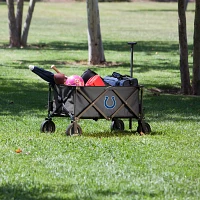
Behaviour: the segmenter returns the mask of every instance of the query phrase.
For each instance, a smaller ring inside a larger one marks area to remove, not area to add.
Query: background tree
[[[16,24],[18,39],[18,40],[21,44],[21,36],[20,38],[21,34],[22,26],[23,10],[24,0],[17,0],[17,7],[16,20]]]
[[[14,1],[12,0],[7,0],[8,12],[9,28],[9,39],[10,47],[19,47],[20,45],[20,43],[17,30],[16,21],[14,7]]]
[[[190,0],[185,0],[185,12],[187,10],[187,6]]]
[[[96,65],[94,64],[99,64],[105,62],[105,59],[103,45],[101,36],[100,23],[99,11],[98,4],[98,0],[87,0],[87,8],[88,26],[88,49],[89,59],[88,57],[89,64]]]
[[[193,93],[196,95],[200,95],[200,1],[198,0],[196,0],[195,12],[194,29],[194,36],[193,41],[194,39],[193,56],[193,82],[192,80]]]
[[[29,7],[26,19],[24,26],[24,27],[21,40],[21,45],[23,46],[27,46],[27,44],[28,34],[31,22],[34,9],[36,1],[37,0],[30,0]]]
[[[188,59],[188,50],[187,37],[186,24],[185,5],[185,0],[178,0],[178,21],[179,37],[179,41],[180,59],[180,66],[181,84],[181,92],[184,94],[191,94],[190,76],[189,72]]]
[[[30,0],[29,7],[26,19],[26,23],[24,25],[23,34],[22,32],[22,28],[23,12],[24,0],[17,0],[17,8],[16,17],[15,15],[15,11],[14,0],[7,0],[8,12],[9,30],[10,41],[9,42],[10,47],[16,47],[25,46],[27,45],[27,41],[29,29],[31,21],[34,8],[36,0]]]

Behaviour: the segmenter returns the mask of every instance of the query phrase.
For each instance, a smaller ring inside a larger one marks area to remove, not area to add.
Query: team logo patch
[[[104,106],[108,109],[113,109],[116,105],[116,103],[115,96],[111,96],[111,100],[108,96],[105,96],[104,102]]]

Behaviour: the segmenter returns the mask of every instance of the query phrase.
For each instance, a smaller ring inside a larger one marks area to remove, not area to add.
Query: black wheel
[[[111,131],[116,130],[124,130],[124,122],[123,121],[118,119],[119,120],[116,120],[112,121],[111,126]]]
[[[67,127],[66,131],[66,135],[69,136],[80,136],[82,134],[82,130],[80,126],[77,124],[77,130],[75,133],[74,127],[74,123],[72,123]]]
[[[43,132],[48,132],[52,133],[55,132],[55,125],[53,121],[51,120],[46,120],[41,124],[40,131]]]
[[[151,132],[151,128],[149,124],[145,122],[142,127],[142,124],[139,124],[137,128],[137,132],[139,133],[143,132],[144,133],[150,133]]]

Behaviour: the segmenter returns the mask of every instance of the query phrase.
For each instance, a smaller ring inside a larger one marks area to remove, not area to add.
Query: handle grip
[[[61,73],[56,67],[55,65],[52,65],[51,68],[52,69],[56,71],[57,73]],[[67,79],[68,78],[65,74],[65,78]]]
[[[56,67],[55,65],[52,65],[51,68],[52,69],[56,71],[57,73],[61,73]]]

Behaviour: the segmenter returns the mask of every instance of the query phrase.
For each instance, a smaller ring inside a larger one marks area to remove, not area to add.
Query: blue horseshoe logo
[[[108,96],[105,96],[104,105],[107,109],[113,109],[116,105],[116,103],[115,96],[112,96],[111,98],[113,102],[113,104],[112,105],[108,105],[107,102],[109,98]]]

